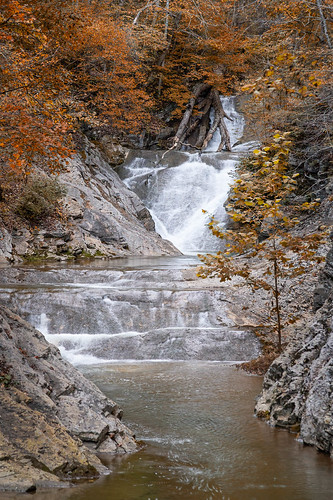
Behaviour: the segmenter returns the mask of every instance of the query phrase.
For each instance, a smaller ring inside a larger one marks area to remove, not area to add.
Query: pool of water
[[[142,446],[140,451],[131,455],[109,459],[110,474],[98,480],[59,490],[37,491],[33,500],[161,500],[187,499],[202,500],[217,499],[222,500],[328,500],[332,498],[333,484],[333,460],[309,447],[304,447],[295,434],[273,428],[253,416],[254,400],[261,391],[262,377],[248,375],[234,365],[226,362],[190,360],[184,361],[125,361],[115,357],[111,351],[107,357],[116,361],[88,365],[84,360],[79,369],[124,409],[124,423],[134,431]],[[97,325],[104,331],[102,340],[115,333],[107,314],[111,314],[113,305],[99,300],[109,294],[114,301],[119,294],[119,301],[114,303],[114,309],[118,314],[125,299],[136,304],[131,295],[158,287],[160,295],[165,287],[167,296],[176,299],[187,283],[182,284],[181,270],[198,264],[195,256],[181,256],[172,258],[135,258],[68,265],[23,266],[16,269],[4,270],[1,297],[16,307],[20,314],[29,312],[29,320],[43,331],[41,317],[49,318],[44,330],[51,342],[63,331],[74,337],[80,337],[83,326],[86,336],[96,336]],[[188,330],[190,322],[201,319],[204,295],[190,307],[190,298],[206,292],[209,297],[223,293],[219,290],[205,291],[193,288],[181,303],[175,302],[174,309],[185,314],[188,308],[191,313],[182,327]],[[94,321],[92,331],[82,323],[87,311],[104,314],[102,324]],[[174,303],[169,301],[165,309],[166,327],[177,326],[170,312]],[[60,319],[67,322],[64,327],[56,322],[55,305],[60,302]],[[210,313],[221,314],[224,302],[218,301]],[[23,495],[3,494],[2,499],[22,500]],[[88,353],[95,358],[97,354],[93,343]],[[154,330],[160,325],[161,318],[157,314]],[[154,312],[153,304],[148,301],[149,311]],[[94,301],[92,307],[87,307],[90,299]],[[151,319],[147,309],[146,320]],[[141,310],[146,302],[140,301]],[[160,300],[165,303],[163,293]]]
[[[333,465],[330,459],[297,441],[296,436],[282,430],[273,429],[253,416],[254,401],[261,388],[262,377],[247,375],[235,366],[217,362],[115,362],[108,365],[98,365],[80,368],[87,377],[92,380],[109,396],[116,400],[124,409],[124,421],[135,432],[138,439],[143,441],[143,448],[137,453],[109,461],[111,473],[95,482],[82,484],[70,489],[34,494],[34,500],[55,500],[59,498],[69,500],[164,500],[183,499],[206,500],[210,499],[229,500],[296,500],[331,499],[333,488]]]

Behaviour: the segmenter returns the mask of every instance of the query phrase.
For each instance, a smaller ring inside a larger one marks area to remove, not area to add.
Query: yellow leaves
[[[317,200],[319,201],[308,202],[303,203],[300,207],[301,210],[304,211],[313,210],[319,206],[321,204],[318,202],[321,200]]]
[[[299,92],[298,90],[299,94],[303,97],[306,97],[308,93],[308,91],[307,86],[303,85],[299,90]]]
[[[236,222],[239,222],[244,219],[243,215],[235,212],[236,213],[231,214],[231,216],[232,220]]]
[[[295,60],[295,56],[290,53],[291,52],[284,51],[278,55],[275,60],[277,63],[286,62],[290,63],[291,62]]]

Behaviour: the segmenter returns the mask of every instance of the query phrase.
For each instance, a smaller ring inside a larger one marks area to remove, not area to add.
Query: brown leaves
[[[4,187],[22,180],[33,171],[36,162],[52,172],[59,171],[73,151],[70,133],[78,123],[85,120],[89,123],[110,125],[115,128],[134,131],[141,127],[148,119],[146,110],[152,105],[144,89],[140,66],[134,61],[127,35],[105,12],[97,13],[94,5],[57,0],[42,2],[35,0],[0,0],[1,47],[0,54],[2,87],[0,95],[2,112],[0,118],[1,131],[0,138],[1,147],[0,180]]]

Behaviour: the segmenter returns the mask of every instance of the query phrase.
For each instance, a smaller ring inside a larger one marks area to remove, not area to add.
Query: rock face
[[[58,485],[62,479],[89,477],[97,477],[106,470],[93,452],[122,453],[134,451],[137,447],[134,437],[128,428],[120,422],[122,412],[115,403],[104,396],[99,389],[68,363],[62,359],[58,349],[46,341],[43,335],[5,307],[0,308],[0,489],[20,491],[34,491],[37,487]]]
[[[286,428],[299,433],[304,443],[315,446],[319,450],[328,453],[333,457],[333,313],[333,247],[328,254],[326,264],[315,296],[314,305],[317,310],[314,320],[302,329],[298,329],[285,352],[272,364],[264,379],[263,390],[256,404],[256,411],[257,415],[268,419],[272,425]]]
[[[53,223],[52,229],[37,228],[33,229],[22,228],[16,229],[11,232],[0,226],[0,264],[21,260],[30,256],[35,256],[64,260],[69,258],[101,256],[110,257],[119,257],[131,255],[171,255],[180,253],[171,243],[161,238],[155,231],[155,226],[150,214],[137,195],[128,189],[111,166],[108,156],[84,138],[81,153],[69,160],[67,171],[59,176],[59,181],[67,187],[67,195],[62,201],[63,222]]]

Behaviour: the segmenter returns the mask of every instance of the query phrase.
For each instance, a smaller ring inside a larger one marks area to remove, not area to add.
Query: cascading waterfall
[[[260,353],[259,339],[245,328],[236,328],[230,314],[230,288],[207,286],[207,280],[197,280],[189,267],[197,264],[197,258],[189,256],[120,259],[69,264],[60,263],[1,268],[0,300],[44,333],[47,340],[58,346],[66,359],[80,366],[87,377],[95,382],[105,394],[124,408],[126,423],[146,446],[138,453],[111,462],[112,473],[93,484],[64,489],[61,499],[108,500],[112,498],[173,500],[177,498],[200,500],[230,498],[289,499],[332,499],[332,465],[329,458],[303,447],[290,433],[276,431],[251,416],[255,397],[261,389],[261,380],[226,365],[230,362],[252,359]],[[161,162],[161,152],[138,152],[121,170],[127,184],[136,191],[152,212],[158,231],[185,252],[217,248],[218,243],[205,228],[206,219],[200,210],[206,209],[222,221],[226,218],[223,206],[236,162],[254,143],[234,145],[242,134],[243,119],[234,109],[234,98],[223,98],[224,110],[235,119],[228,123],[234,153],[214,153],[220,141],[217,133],[203,155],[169,152]],[[66,393],[48,383],[47,375],[35,374],[45,379],[45,398],[53,389],[59,406],[64,405],[66,416],[71,414]],[[34,357],[25,359],[28,375],[32,377]],[[36,500],[52,497],[52,492],[35,492]],[[67,390],[78,390],[70,383]],[[239,315],[245,302],[240,301]],[[19,500],[22,494],[12,495]]]
[[[15,308],[30,322],[44,333],[47,339],[58,346],[65,357],[76,364],[84,364],[123,359],[150,360],[154,359],[211,360],[237,361],[255,357],[259,351],[259,344],[251,332],[235,330],[233,322],[228,318],[228,299],[224,290],[205,288],[200,281],[184,279],[183,269],[198,262],[195,257],[164,258],[165,264],[156,268],[150,263],[144,267],[120,268],[113,262],[100,263],[101,268],[55,268],[51,270],[35,269],[23,271],[18,288],[3,288],[1,296],[9,306]],[[204,153],[169,152],[162,158],[162,152],[140,151],[120,169],[120,173],[128,186],[137,192],[154,217],[157,230],[162,236],[172,241],[182,252],[193,253],[218,249],[219,240],[211,235],[206,225],[207,217],[202,212],[203,208],[223,223],[226,216],[224,206],[235,165],[252,144],[237,144],[243,133],[244,119],[235,109],[235,98],[223,98],[223,107],[233,121],[227,121],[234,152],[214,153],[220,141],[218,131]]]
[[[158,161],[158,155],[154,163],[153,158],[154,153],[145,158],[135,158],[129,161],[121,171],[124,182],[140,196],[151,213],[156,225],[156,230],[162,237],[171,241],[182,253],[193,253],[201,251],[215,251],[219,249],[221,244],[219,240],[212,236],[207,226],[211,213],[223,224],[226,218],[224,205],[226,201],[235,166],[242,155],[252,147],[253,143],[240,144],[239,141],[243,135],[244,118],[235,110],[235,97],[223,97],[222,102],[225,111],[232,120],[225,120],[230,136],[233,152],[214,153],[220,142],[220,134],[218,129],[204,153],[167,153],[163,159],[163,163]]]

